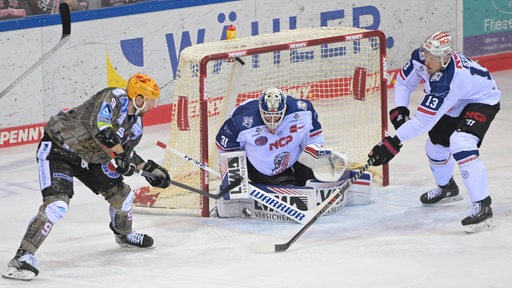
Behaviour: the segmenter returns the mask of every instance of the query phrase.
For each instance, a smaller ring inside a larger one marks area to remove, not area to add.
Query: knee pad
[[[110,204],[109,212],[113,229],[118,233],[124,235],[129,234],[132,230],[132,205],[134,198],[134,194],[128,185],[122,183],[112,188],[103,195],[109,195],[104,197]]]
[[[113,187],[107,191],[101,193],[114,209],[125,211],[131,210],[134,198],[134,194],[129,186],[123,183],[120,184]]]
[[[430,161],[435,162],[444,162],[449,159],[450,155],[450,149],[441,145],[437,144],[433,144],[431,140],[427,138],[425,145],[425,151]]]
[[[479,138],[476,136],[468,133],[456,131],[451,135],[450,140],[451,145],[450,146],[450,150],[456,160],[459,160],[461,154],[470,155],[478,155],[478,146]],[[456,156],[458,153],[459,157]]]
[[[58,200],[47,205],[45,209],[45,213],[47,217],[50,222],[55,223],[60,220],[64,218],[67,213],[68,209],[68,204],[62,200]]]

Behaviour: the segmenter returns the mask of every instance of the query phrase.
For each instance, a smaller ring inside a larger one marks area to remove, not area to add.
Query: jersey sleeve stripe
[[[317,130],[319,131],[316,131],[310,134],[310,137],[315,137],[321,134],[322,132],[322,130]]]
[[[437,112],[425,109],[424,107],[420,106],[419,106],[417,110],[419,112],[432,116],[436,115]]]

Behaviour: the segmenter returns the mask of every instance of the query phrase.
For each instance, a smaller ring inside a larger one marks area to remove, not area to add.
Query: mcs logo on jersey
[[[269,146],[270,151],[274,151],[272,150],[277,149],[284,147],[293,141],[293,137],[291,135],[287,135],[287,136],[282,137],[273,143],[272,142]]]

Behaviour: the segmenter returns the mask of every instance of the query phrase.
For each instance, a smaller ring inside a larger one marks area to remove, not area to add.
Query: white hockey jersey
[[[472,103],[479,103],[493,105],[499,102],[501,93],[494,79],[488,70],[460,53],[453,53],[447,67],[431,75],[427,71],[424,58],[419,48],[414,50],[409,61],[404,65],[397,78],[394,97],[396,107],[401,106],[408,107],[411,94],[423,80],[425,95],[412,118],[397,129],[396,134],[402,142],[409,140],[430,130],[444,114],[453,117],[458,117],[466,105]]]
[[[275,134],[269,133],[260,115],[258,104],[258,99],[249,100],[237,107],[223,124],[216,137],[216,145],[221,152],[226,151],[245,150],[247,158],[259,172],[268,176],[276,175],[290,167],[297,161],[305,146],[312,144],[323,144],[324,140],[321,125],[318,120],[318,116],[310,101],[302,99],[298,99],[288,96],[286,102],[287,107],[285,115]]]

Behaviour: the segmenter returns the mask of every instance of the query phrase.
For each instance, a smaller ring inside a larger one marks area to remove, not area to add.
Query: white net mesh
[[[361,29],[342,27],[326,27],[291,30],[272,34],[194,45],[183,50],[180,55],[178,78],[173,100],[174,105],[168,145],[197,160],[201,160],[201,127],[207,127],[208,165],[218,171],[218,155],[215,145],[215,137],[219,128],[234,107],[247,99],[256,98],[267,87],[277,87],[287,94],[300,98],[311,100],[318,113],[326,141],[325,146],[341,152],[346,152],[353,168],[364,165],[371,147],[381,139],[383,129],[381,116],[384,109],[381,96],[381,44],[377,37],[364,38],[361,33],[369,31]],[[201,189],[201,171],[198,167],[171,153],[167,153],[163,165],[170,170],[171,179]],[[199,195],[172,186],[166,189],[156,189],[158,195],[155,207],[178,208],[200,208],[201,199]],[[232,59],[209,60],[206,65],[205,96],[208,102],[208,120],[201,124],[200,109],[201,88],[200,83],[200,62],[204,57],[220,53],[231,53],[238,56],[246,65]],[[210,175],[210,191],[214,192],[218,188],[214,176]],[[342,35],[349,35],[350,41],[331,41]],[[379,170],[374,170],[375,177],[382,176]],[[358,85],[354,85],[354,75],[359,73],[360,77],[355,79]],[[281,50],[283,45],[291,42],[287,49]],[[262,48],[271,46],[278,49]]]

